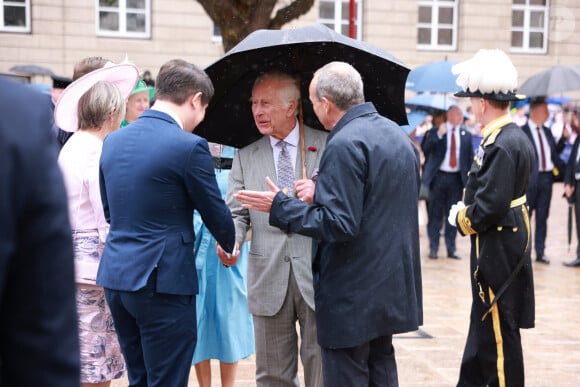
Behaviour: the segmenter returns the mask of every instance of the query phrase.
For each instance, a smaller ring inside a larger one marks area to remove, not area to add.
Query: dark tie
[[[539,124],[537,127],[539,143],[541,159],[541,163],[540,170],[542,172],[546,170],[546,160],[545,156],[544,145],[541,132],[542,128]]]
[[[277,169],[278,185],[280,189],[287,188],[289,193],[293,192],[294,188],[294,169],[292,165],[291,160],[289,153],[287,149],[287,144],[284,140],[277,142],[276,146],[279,147],[280,151],[278,158]]]
[[[456,143],[455,128],[452,128],[451,134],[450,147],[450,153],[449,164],[451,168],[456,168],[457,164]]]

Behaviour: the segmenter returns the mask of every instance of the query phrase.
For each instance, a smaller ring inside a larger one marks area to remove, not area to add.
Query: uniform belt
[[[515,199],[510,202],[510,208],[514,208],[522,205],[525,204],[527,199],[525,194],[520,197]]]

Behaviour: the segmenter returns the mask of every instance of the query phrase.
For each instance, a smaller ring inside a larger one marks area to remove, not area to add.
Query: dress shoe
[[[580,267],[580,258],[578,258],[573,261],[569,262],[563,262],[564,266],[571,267]]]
[[[550,260],[544,255],[540,255],[542,256],[537,256],[536,261],[536,262],[544,264],[549,264],[550,262]]]
[[[437,259],[438,257],[436,252],[432,250],[429,253],[428,257],[431,259]]]
[[[453,259],[459,260],[462,258],[455,252],[451,253],[448,253],[447,257]]]

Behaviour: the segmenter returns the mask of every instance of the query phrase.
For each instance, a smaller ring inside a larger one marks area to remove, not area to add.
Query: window
[[[0,31],[7,32],[23,32],[27,33],[31,31],[30,0],[14,0],[6,1],[0,0]]]
[[[346,36],[349,36],[349,21],[350,11],[349,13],[350,4],[350,0],[319,0],[319,20],[318,22],[327,26],[337,32],[341,33]],[[362,37],[362,4],[363,0],[355,0],[356,13],[355,26],[356,33],[355,38],[360,40]]]
[[[97,35],[103,36],[146,38],[150,38],[151,0],[97,0],[97,18],[98,22],[97,29]]]
[[[512,10],[511,47],[513,52],[538,53],[546,53],[547,49],[548,27],[549,27],[548,18],[549,0],[513,0]]]
[[[217,43],[222,43],[222,36],[220,28],[215,24],[213,24],[212,33],[212,42]]]
[[[457,44],[458,12],[458,0],[418,0],[417,48],[425,50],[455,50]]]

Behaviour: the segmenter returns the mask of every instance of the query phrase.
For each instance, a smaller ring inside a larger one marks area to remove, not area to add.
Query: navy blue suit
[[[66,193],[61,173],[57,163],[57,148],[51,132],[51,112],[49,103],[43,95],[0,77],[0,369],[0,387],[21,386],[76,387],[80,386],[80,362],[72,245]]]
[[[168,114],[153,110],[146,110],[137,121],[108,135],[104,142],[100,165],[101,193],[105,215],[111,226],[98,272],[97,283],[104,287],[128,367],[131,386],[150,386],[157,385],[186,386],[196,341],[195,295],[198,291],[196,270],[193,252],[195,237],[191,220],[195,209],[199,212],[204,223],[226,251],[233,251],[235,232],[231,215],[222,198],[215,176],[213,162],[206,140],[185,131]]]
[[[552,187],[554,179],[554,174],[565,174],[565,164],[560,158],[560,154],[564,148],[566,143],[566,138],[563,137],[556,143],[550,130],[542,125],[544,136],[547,140],[550,151],[550,159],[554,165],[555,170],[540,172],[540,166],[541,154],[539,154],[532,135],[528,121],[522,128],[525,133],[531,142],[535,151],[536,158],[536,162],[527,192],[527,201],[530,208],[530,218],[535,212],[535,224],[534,247],[538,258],[544,256],[545,242],[547,231],[547,222],[552,193]]]
[[[426,162],[422,177],[422,185],[429,187],[428,212],[428,223],[427,228],[431,252],[436,254],[439,246],[440,233],[441,227],[445,224],[445,242],[448,254],[456,254],[456,246],[455,242],[457,230],[446,221],[450,207],[462,198],[462,190],[466,183],[468,174],[474,156],[471,133],[462,125],[456,134],[459,148],[459,157],[458,161],[459,171],[455,173],[447,173],[440,170],[448,150],[446,134],[440,139],[437,132],[439,127],[433,127],[426,136],[422,146],[423,152],[429,155]]]

